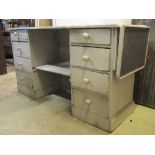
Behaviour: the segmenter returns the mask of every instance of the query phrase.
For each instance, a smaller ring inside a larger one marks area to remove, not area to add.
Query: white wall
[[[112,24],[121,24],[119,25],[126,24],[131,24],[131,20],[129,19],[97,19],[99,20],[95,19],[94,20],[92,19],[93,20],[87,19],[86,20],[80,19],[75,19],[77,20],[73,19],[57,19],[53,20],[53,25],[56,26],[63,26],[78,25],[92,25],[96,24],[97,25]]]

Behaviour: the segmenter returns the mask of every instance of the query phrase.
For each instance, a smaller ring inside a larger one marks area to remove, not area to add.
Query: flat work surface
[[[70,101],[58,96],[54,95],[50,95],[38,100],[33,100],[25,96],[18,93],[16,89],[16,77],[14,71],[9,74],[5,75],[5,82],[0,79],[1,86],[0,89],[2,91],[7,82],[8,84],[8,89],[6,86],[5,90],[6,94],[10,94],[1,100],[0,98],[0,134],[95,134],[106,135],[111,133],[106,132],[95,127],[85,123],[71,116],[70,111]],[[145,107],[136,104],[136,109],[134,113],[125,120],[112,134],[155,134],[155,110]],[[14,87],[11,89],[9,88]]]
[[[124,27],[120,32],[119,44],[118,55],[117,64],[117,68],[116,73],[117,77],[122,78],[143,68],[144,68],[146,58],[147,48],[148,39],[149,33],[149,29],[141,29],[133,27]]]
[[[67,63],[60,63],[62,64],[52,65],[45,65],[37,67],[35,67],[39,70],[50,72],[63,75],[68,76],[70,76],[70,67],[65,64]]]
[[[29,30],[33,29],[31,30],[44,29],[74,29],[89,28],[119,28],[123,26],[130,27],[146,28],[149,28],[145,25],[122,25],[114,24],[111,24],[107,25],[85,25],[69,26],[51,26],[35,27],[26,27],[12,28],[8,29],[8,31],[11,30]]]

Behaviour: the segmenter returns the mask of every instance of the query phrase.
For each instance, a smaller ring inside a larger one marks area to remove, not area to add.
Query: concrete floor
[[[85,123],[71,116],[70,111],[69,101],[61,97],[54,95],[50,95],[38,100],[33,100],[17,92],[16,77],[13,66],[9,65],[8,68],[9,73],[6,75],[0,77],[0,134],[97,134],[106,135],[111,134],[106,132],[95,127]],[[139,105],[135,105],[136,107],[134,113],[127,118],[112,134],[155,134],[155,110],[145,107]]]

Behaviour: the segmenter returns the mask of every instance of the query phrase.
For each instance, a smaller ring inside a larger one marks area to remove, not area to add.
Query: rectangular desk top
[[[35,27],[25,27],[11,28],[7,30],[29,30],[33,29],[31,30],[46,29],[81,29],[85,28],[90,29],[105,28],[119,28],[128,27],[143,28],[149,28],[148,26],[144,25],[122,25],[113,24],[109,25],[87,25],[71,26],[51,26]]]

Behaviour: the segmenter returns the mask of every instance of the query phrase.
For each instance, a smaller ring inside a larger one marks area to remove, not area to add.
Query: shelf
[[[50,72],[63,75],[68,76],[70,76],[70,69],[69,62],[62,62],[64,63],[59,63],[52,65],[45,65],[37,67],[35,68],[42,71],[44,71]]]

